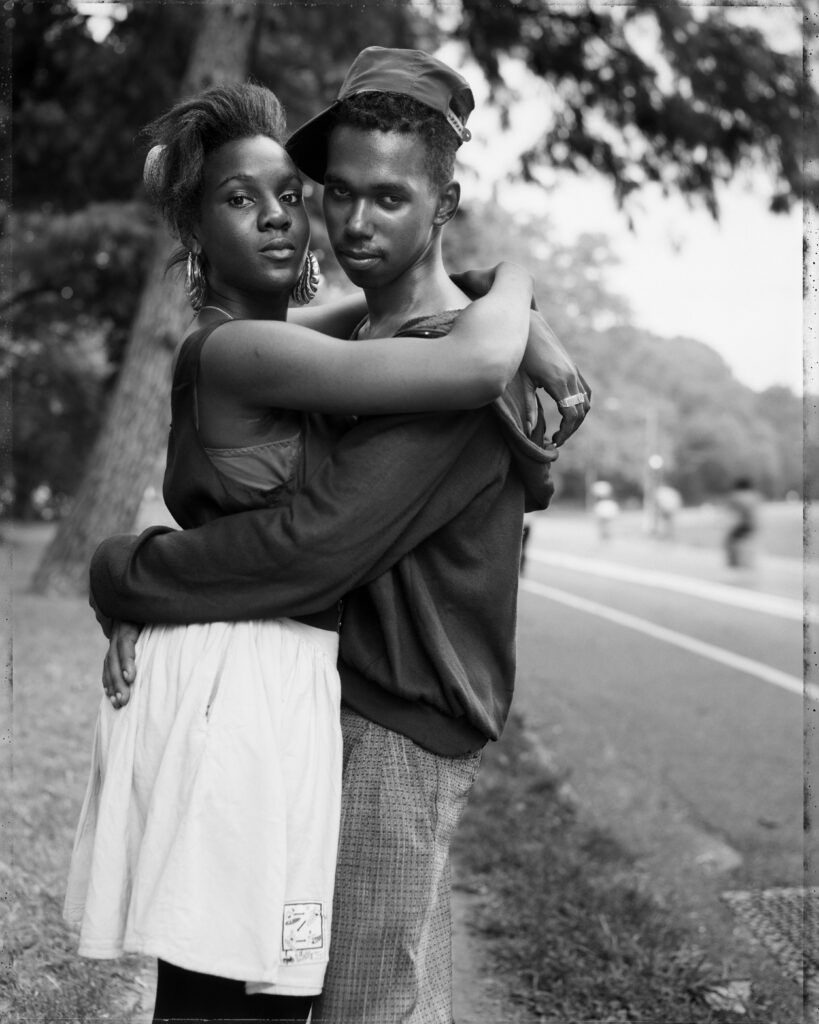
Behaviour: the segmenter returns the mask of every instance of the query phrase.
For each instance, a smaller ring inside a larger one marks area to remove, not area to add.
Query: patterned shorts
[[[344,708],[341,717],[344,743],[344,773],[340,843],[336,879],[331,952],[322,996],[314,1004],[312,1022],[323,1024],[452,1024],[452,993],[449,846],[479,768],[481,753],[452,758],[433,754],[409,740]]]

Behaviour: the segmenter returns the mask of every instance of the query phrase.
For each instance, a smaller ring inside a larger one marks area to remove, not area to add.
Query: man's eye
[[[327,186],[326,191],[333,199],[342,199],[348,196],[347,190],[340,186]]]
[[[299,192],[289,192],[282,195],[281,200],[285,205],[290,205],[297,206],[302,204],[302,194]]]
[[[388,208],[396,208],[402,201],[401,197],[393,195],[384,195],[379,198],[382,205]]]

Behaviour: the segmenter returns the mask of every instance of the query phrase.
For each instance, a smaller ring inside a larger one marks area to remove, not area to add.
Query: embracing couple
[[[65,917],[80,925],[80,953],[96,958],[139,952],[159,958],[155,1020],[308,1020],[338,1024],[451,1024],[450,844],[487,742],[499,738],[510,707],[514,682],[517,581],[524,511],[548,506],[550,464],[589,409],[588,386],[535,309],[530,275],[504,262],[491,274],[448,275],[441,257],[441,233],[459,206],[453,163],[474,103],[466,80],[424,52],[370,47],[354,61],[334,103],[286,140],[284,112],[271,91],[254,85],[216,87],[175,107],[153,124],[144,178],[151,198],[181,242],[194,320],[175,357],[164,497],[182,531],[159,528],[102,543],[91,565],[92,604],[110,639],[89,781],[71,861]],[[323,184],[327,232],[340,264],[360,294],[306,311],[318,278],[302,196],[302,173]],[[549,441],[533,386],[545,387],[561,410],[561,426]]]

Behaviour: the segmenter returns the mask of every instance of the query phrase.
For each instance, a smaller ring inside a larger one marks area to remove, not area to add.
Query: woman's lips
[[[284,240],[275,240],[265,245],[260,251],[262,255],[274,260],[285,260],[290,258],[295,251],[294,245],[288,241]]]

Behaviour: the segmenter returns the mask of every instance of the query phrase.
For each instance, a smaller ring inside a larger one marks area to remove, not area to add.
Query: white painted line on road
[[[796,621],[803,621],[805,609],[801,601],[776,595],[761,593],[671,573],[642,569],[611,562],[561,553],[527,549],[526,558],[543,564],[677,592]],[[811,609],[811,614],[815,616],[815,609]]]
[[[520,588],[530,593],[564,604],[577,610],[589,613],[694,653],[761,679],[784,690],[806,696],[815,701],[819,700],[819,686],[804,682],[799,678],[762,663],[632,615],[619,611],[559,589],[524,579],[520,581]]]

